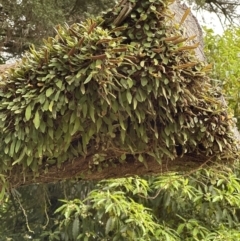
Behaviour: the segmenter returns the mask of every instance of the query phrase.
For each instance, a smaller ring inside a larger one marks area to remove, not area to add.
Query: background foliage
[[[240,80],[239,82],[240,74],[240,29],[237,27],[233,27],[228,29],[224,32],[222,36],[214,34],[213,30],[209,29],[205,29],[205,43],[205,52],[207,56],[209,61],[214,63],[213,70],[211,74],[213,79],[214,84],[215,84],[221,88],[219,89],[223,89],[229,106],[233,114],[237,119],[237,125],[240,129],[240,105],[239,107],[240,99]]]
[[[34,1],[24,0],[20,1],[16,0],[0,0],[0,9],[1,13],[0,18],[0,51],[5,51],[4,59],[6,60],[13,57],[15,58],[20,56],[24,50],[27,50],[31,44],[35,44],[37,46],[42,43],[42,38],[55,35],[54,27],[59,24],[79,22],[92,14],[96,14],[105,9],[106,9],[115,4],[115,1],[105,0],[87,0],[89,1],[81,0],[75,0],[71,1],[61,0],[50,1],[44,0],[38,0]]]
[[[188,173],[183,174],[171,173],[162,176],[143,178],[138,177],[107,180],[99,183],[79,182],[68,182],[45,186],[39,185],[13,190],[11,195],[1,207],[1,219],[3,223],[0,230],[1,237],[13,238],[13,240],[120,240],[219,240],[235,240],[239,238],[240,198],[240,188],[238,171],[234,171],[221,167],[217,167],[213,169],[201,169],[192,174]],[[8,218],[10,213],[12,218]]]

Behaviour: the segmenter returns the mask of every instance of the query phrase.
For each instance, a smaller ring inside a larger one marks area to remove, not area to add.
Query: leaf
[[[86,103],[83,103],[82,107],[83,117],[86,118],[87,114],[88,107]]]
[[[147,85],[148,81],[146,77],[142,77],[141,80],[141,84],[143,87]]]
[[[127,79],[127,83],[130,89],[133,85],[133,80],[129,78]]]
[[[7,155],[9,151],[9,146],[7,145],[4,149],[4,153]]]
[[[84,94],[85,94],[85,90],[86,92],[85,87],[84,83],[83,82],[80,87],[81,93]]]
[[[78,131],[80,126],[80,122],[79,118],[76,118],[74,124],[73,130],[71,131],[71,135],[73,135]]]
[[[185,228],[185,223],[183,223],[179,225],[177,229],[177,233],[180,234],[182,233],[184,228]]]
[[[133,98],[133,109],[136,110],[137,104],[138,102],[136,98]]]
[[[129,90],[128,90],[126,94],[127,99],[129,104],[133,103],[132,102],[132,96]]]
[[[191,8],[187,8],[185,12],[180,21],[179,25],[181,26],[189,14],[191,10]]]
[[[33,157],[32,156],[28,156],[27,161],[27,166],[30,166],[33,160]]]
[[[16,140],[17,139],[13,139],[13,140],[10,147],[9,156],[13,157],[15,148]]]
[[[144,161],[144,157],[140,154],[139,154],[138,159],[141,163],[142,162]]]
[[[125,130],[121,129],[120,132],[121,140],[123,144],[125,142],[126,132]]]
[[[12,137],[10,134],[10,132],[4,139],[4,141],[7,145],[9,143]]]
[[[21,162],[24,157],[26,153],[27,147],[25,146],[23,150],[18,159],[13,162],[12,165],[14,165],[20,162]]]
[[[101,69],[102,61],[103,60],[97,59],[96,62],[95,67]]]
[[[73,236],[74,240],[76,240],[78,235],[79,235],[79,228],[80,224],[79,223],[79,219],[76,217],[73,222],[72,231]]]
[[[91,80],[93,76],[93,75],[94,74],[90,73],[86,80],[84,81],[84,85],[85,84],[91,81]]]
[[[33,122],[36,129],[38,129],[40,125],[40,118],[38,110],[37,110],[35,114],[35,116]]]
[[[219,150],[222,152],[223,151],[222,144],[217,138],[216,141],[219,147]]]
[[[126,131],[126,127],[125,127],[122,115],[119,113],[119,122],[122,129]]]
[[[51,87],[47,89],[46,93],[46,97],[52,96],[51,95],[53,92],[53,87],[52,89]]]
[[[111,230],[112,232],[114,225],[114,218],[110,216],[108,220],[107,221],[105,229],[105,234],[108,235]]]
[[[91,118],[94,123],[95,123],[95,114],[94,110],[95,110],[93,105],[90,105],[89,109],[89,113]]]
[[[63,84],[62,80],[59,79],[56,83],[56,85],[60,90],[62,87],[62,82]]]
[[[27,121],[31,118],[31,115],[32,109],[31,105],[28,105],[25,112],[25,117]]]
[[[69,123],[70,124],[74,123],[74,122],[76,118],[76,113],[74,112],[72,112]],[[66,133],[65,130],[64,132]],[[66,123],[66,122],[65,121],[65,123]]]
[[[53,129],[51,128],[48,129],[48,134],[51,138],[53,141]]]
[[[101,127],[102,123],[102,118],[98,118],[97,122],[96,123],[97,129],[97,133],[98,133]]]
[[[44,104],[42,108],[42,110],[47,111],[49,108],[49,103],[48,99],[47,99]]]
[[[21,143],[21,140],[18,139],[16,143],[15,149],[15,153],[18,153]]]
[[[52,112],[52,108],[54,103],[53,99],[50,103],[48,108],[50,112]]]

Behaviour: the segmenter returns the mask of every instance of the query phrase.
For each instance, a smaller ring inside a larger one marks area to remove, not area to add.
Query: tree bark
[[[55,165],[50,166],[48,165],[41,169],[38,175],[34,175],[31,171],[27,172],[23,172],[21,176],[19,176],[19,168],[17,165],[9,174],[8,179],[14,188],[24,185],[29,185],[35,183],[52,183],[68,179],[87,180],[101,180],[111,178],[118,178],[138,175],[139,176],[160,175],[169,172],[177,172],[192,173],[203,167],[206,167],[212,164],[212,160],[215,156],[207,157],[203,155],[193,153],[191,154],[187,154],[182,157],[179,157],[173,160],[163,160],[159,163],[153,158],[149,157],[145,160],[145,164],[140,162],[133,156],[129,155],[124,163],[120,163],[119,161],[108,163],[108,167],[101,167],[93,166],[92,163],[93,155],[84,158],[80,157],[73,160],[69,160],[63,163],[59,168]],[[92,168],[89,168],[90,164]]]

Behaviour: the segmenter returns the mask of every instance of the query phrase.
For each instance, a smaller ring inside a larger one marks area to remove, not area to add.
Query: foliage
[[[238,122],[237,126],[240,127],[240,109],[239,105],[240,101],[240,96],[239,92],[240,86],[239,80],[240,72],[240,65],[239,61],[240,53],[240,28],[230,28],[224,32],[223,36],[215,35],[213,31],[209,29],[204,30],[206,31],[205,41],[206,45],[205,50],[206,55],[209,61],[214,63],[212,75],[215,80],[216,78],[216,85],[217,85],[224,90],[228,104],[228,105],[232,110],[235,117],[237,118]]]
[[[6,173],[15,165],[21,165],[23,169],[16,169],[25,174],[29,167],[37,176],[40,168],[44,169],[46,164],[59,166],[65,161],[81,156],[93,155],[93,161],[89,163],[89,169],[100,168],[111,164],[111,161],[124,162],[130,154],[141,162],[145,162],[146,156],[153,156],[159,163],[164,159],[173,159],[186,153],[200,152],[207,156],[213,156],[231,158],[235,147],[230,128],[231,120],[225,122],[226,114],[220,101],[214,97],[215,89],[210,86],[205,72],[210,68],[198,62],[193,51],[197,46],[188,46],[185,39],[181,36],[181,30],[173,26],[171,21],[158,12],[168,11],[167,2],[149,1],[132,1],[133,9],[123,23],[116,21],[122,8],[118,7],[104,14],[103,18],[89,19],[82,23],[64,27],[58,26],[56,37],[45,40],[44,45],[38,52],[32,47],[31,52],[27,53],[19,65],[2,76],[1,88],[0,123],[1,142],[0,155],[2,161],[0,167],[1,173]],[[176,146],[180,147],[180,153],[176,153]]]
[[[94,15],[114,5],[118,1],[102,0],[74,0],[70,1],[64,0],[58,0],[52,1],[40,0],[30,1],[24,0],[20,1],[14,0],[0,0],[0,9],[1,13],[0,20],[0,41],[1,51],[5,53],[4,56],[5,60],[18,57],[33,43],[37,46],[41,45],[42,38],[45,38],[54,34],[53,27],[57,25],[66,23],[71,24],[75,22],[80,22],[88,16],[94,14]],[[187,1],[191,4],[193,3],[199,8],[203,8],[209,11],[218,13],[221,21],[223,14],[226,19],[230,19],[231,22],[234,22],[234,18],[238,16],[237,10],[239,6],[239,2],[236,0],[221,1],[221,0],[197,0],[193,1]]]
[[[185,240],[190,241],[205,240],[218,241],[235,240],[239,239],[240,198],[239,169],[237,165],[234,173],[231,169],[220,166],[209,169],[201,169],[196,172],[183,174],[175,173],[170,173],[166,175],[144,178],[134,177],[106,180],[96,184],[85,182],[68,182],[52,185],[35,185],[19,189],[20,193],[13,193],[12,197],[5,202],[1,209],[2,220],[8,220],[2,223],[0,230],[1,237],[16,240],[25,240],[28,235],[33,240],[69,240],[135,240]],[[13,218],[9,224],[9,215]],[[23,214],[23,207],[28,219]],[[64,199],[58,203],[56,199]],[[45,194],[39,196],[39,193]],[[28,223],[28,231],[26,223]]]
[[[103,0],[88,0],[90,1],[80,0],[68,1],[64,0],[48,1],[40,0],[30,1],[24,0],[20,1],[14,0],[0,0],[0,9],[1,13],[0,22],[0,46],[4,47],[2,51],[11,53],[15,56],[28,49],[31,44],[40,45],[42,42],[42,38],[54,35],[53,27],[59,24],[78,22],[82,21],[87,16],[98,13],[103,10],[113,5],[115,1]]]
[[[62,212],[66,218],[61,222],[60,227],[64,227],[64,233],[70,235],[69,239],[98,240],[120,240],[124,239],[129,240],[154,240],[164,234],[160,226],[155,223],[149,209],[131,199],[128,194],[136,194],[144,192],[147,193],[147,184],[145,180],[133,178],[128,178],[124,179],[117,179],[113,181],[106,181],[99,183],[97,189],[90,192],[87,198],[83,202],[78,199],[70,201],[64,201],[65,204],[56,210],[56,212]]]
[[[73,181],[44,185],[35,185],[15,189],[13,188],[0,207],[0,217],[1,221],[0,234],[0,240],[12,240],[16,241],[29,240],[39,241],[52,240],[82,240],[128,240],[184,240],[191,241],[195,240],[228,241],[239,239],[240,195],[239,168],[236,163],[235,170],[221,166],[216,166],[209,169],[203,169],[189,173],[169,173],[165,175],[148,177],[142,180],[140,177],[108,180],[98,183]],[[48,71],[45,64],[47,58],[52,56],[53,52],[47,52],[48,47],[55,48],[51,41],[60,45],[59,49],[68,52],[73,48],[59,40],[65,39],[65,33],[69,42],[73,41],[74,37],[67,36],[71,30],[80,29],[80,24],[65,28],[59,27],[58,40],[50,39],[46,41],[47,46],[38,52],[33,49],[28,58],[25,63],[25,69],[12,72],[10,76],[20,74],[23,78],[16,81],[25,90],[24,95],[28,95],[28,91],[33,89],[31,85],[43,84],[41,74],[36,84],[30,73],[41,72]],[[59,88],[49,69],[50,77],[45,79],[47,85],[46,90],[40,85],[37,93],[29,93],[36,97],[42,93],[46,95],[45,100],[62,90],[68,99],[66,88],[70,92],[72,86],[68,84],[69,78]],[[36,111],[40,106],[36,99],[35,108],[20,110],[29,96],[25,99],[15,99],[18,104],[22,106],[18,106],[19,110],[28,121],[22,123],[25,128],[32,125],[32,131],[36,123],[35,119]],[[120,64],[124,63],[121,58],[122,52],[111,52],[117,47],[110,44],[118,43],[111,39],[106,45],[105,49],[109,51],[112,57],[116,54]],[[18,93],[13,94],[15,85],[12,80],[9,76],[6,84],[12,94],[5,100],[12,101]],[[74,69],[74,57],[79,56],[75,54],[59,59]],[[94,75],[89,83],[84,84],[86,94],[97,80]],[[56,76],[64,81],[64,72],[58,71]],[[79,88],[78,95],[82,93],[81,83],[72,81]],[[85,42],[96,41],[93,34],[88,39],[88,33]],[[165,47],[172,48],[174,44],[163,41]],[[35,62],[30,55],[39,56],[39,62]],[[36,70],[29,67],[32,63],[41,68]],[[90,59],[95,71],[97,61]],[[49,111],[49,105],[45,112],[52,115],[53,111]],[[85,22],[86,26],[92,26],[93,22]],[[124,41],[122,47],[131,48]],[[88,121],[93,122],[89,111]],[[91,53],[90,57],[95,56],[94,48]],[[56,61],[51,62],[56,65],[63,66]],[[55,118],[53,125],[59,127]],[[10,120],[14,121],[12,117],[6,120],[11,124]],[[195,67],[190,67],[191,71],[196,71]],[[7,94],[6,87],[1,92]],[[51,94],[46,97],[47,89]],[[72,95],[68,103],[76,96]],[[126,155],[121,155],[123,161]],[[100,31],[113,31],[106,29]],[[181,75],[187,70],[183,69]],[[113,63],[113,68],[118,68]],[[26,86],[27,76],[29,81]],[[61,114],[56,116],[61,119]],[[165,64],[166,70],[169,64]],[[127,97],[124,103],[128,103]],[[99,161],[97,155],[95,161]],[[4,176],[1,176],[4,183]],[[136,64],[141,66],[141,62]],[[187,88],[192,87],[187,84]],[[5,109],[5,113],[10,110]],[[50,164],[52,159],[48,159]],[[66,89],[61,88],[65,85]],[[58,104],[54,102],[53,106]],[[122,85],[126,82],[122,81]]]

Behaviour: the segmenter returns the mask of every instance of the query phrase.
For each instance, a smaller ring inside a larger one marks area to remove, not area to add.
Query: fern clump
[[[29,167],[35,174],[47,164],[60,166],[64,162],[80,156],[84,157],[92,155],[92,161],[89,165],[90,170],[94,166],[107,165],[111,161],[124,162],[130,154],[141,162],[147,163],[147,156],[153,156],[159,164],[164,159],[174,160],[177,156],[187,153],[201,153],[205,156],[219,156],[230,157],[235,150],[231,129],[231,123],[220,101],[214,97],[214,89],[209,83],[207,73],[209,66],[199,62],[194,53],[197,44],[192,46],[187,45],[188,39],[184,38],[180,29],[172,23],[168,13],[168,1],[152,0],[143,1],[131,0],[131,10],[122,21],[118,21],[119,14],[124,9],[121,5],[97,18],[67,26],[58,26],[56,36],[44,40],[44,46],[37,51],[33,46],[16,68],[11,70],[3,76],[1,85],[0,122],[1,143],[0,154],[1,161],[0,169],[2,173],[8,172],[15,165],[21,165],[24,173]]]

